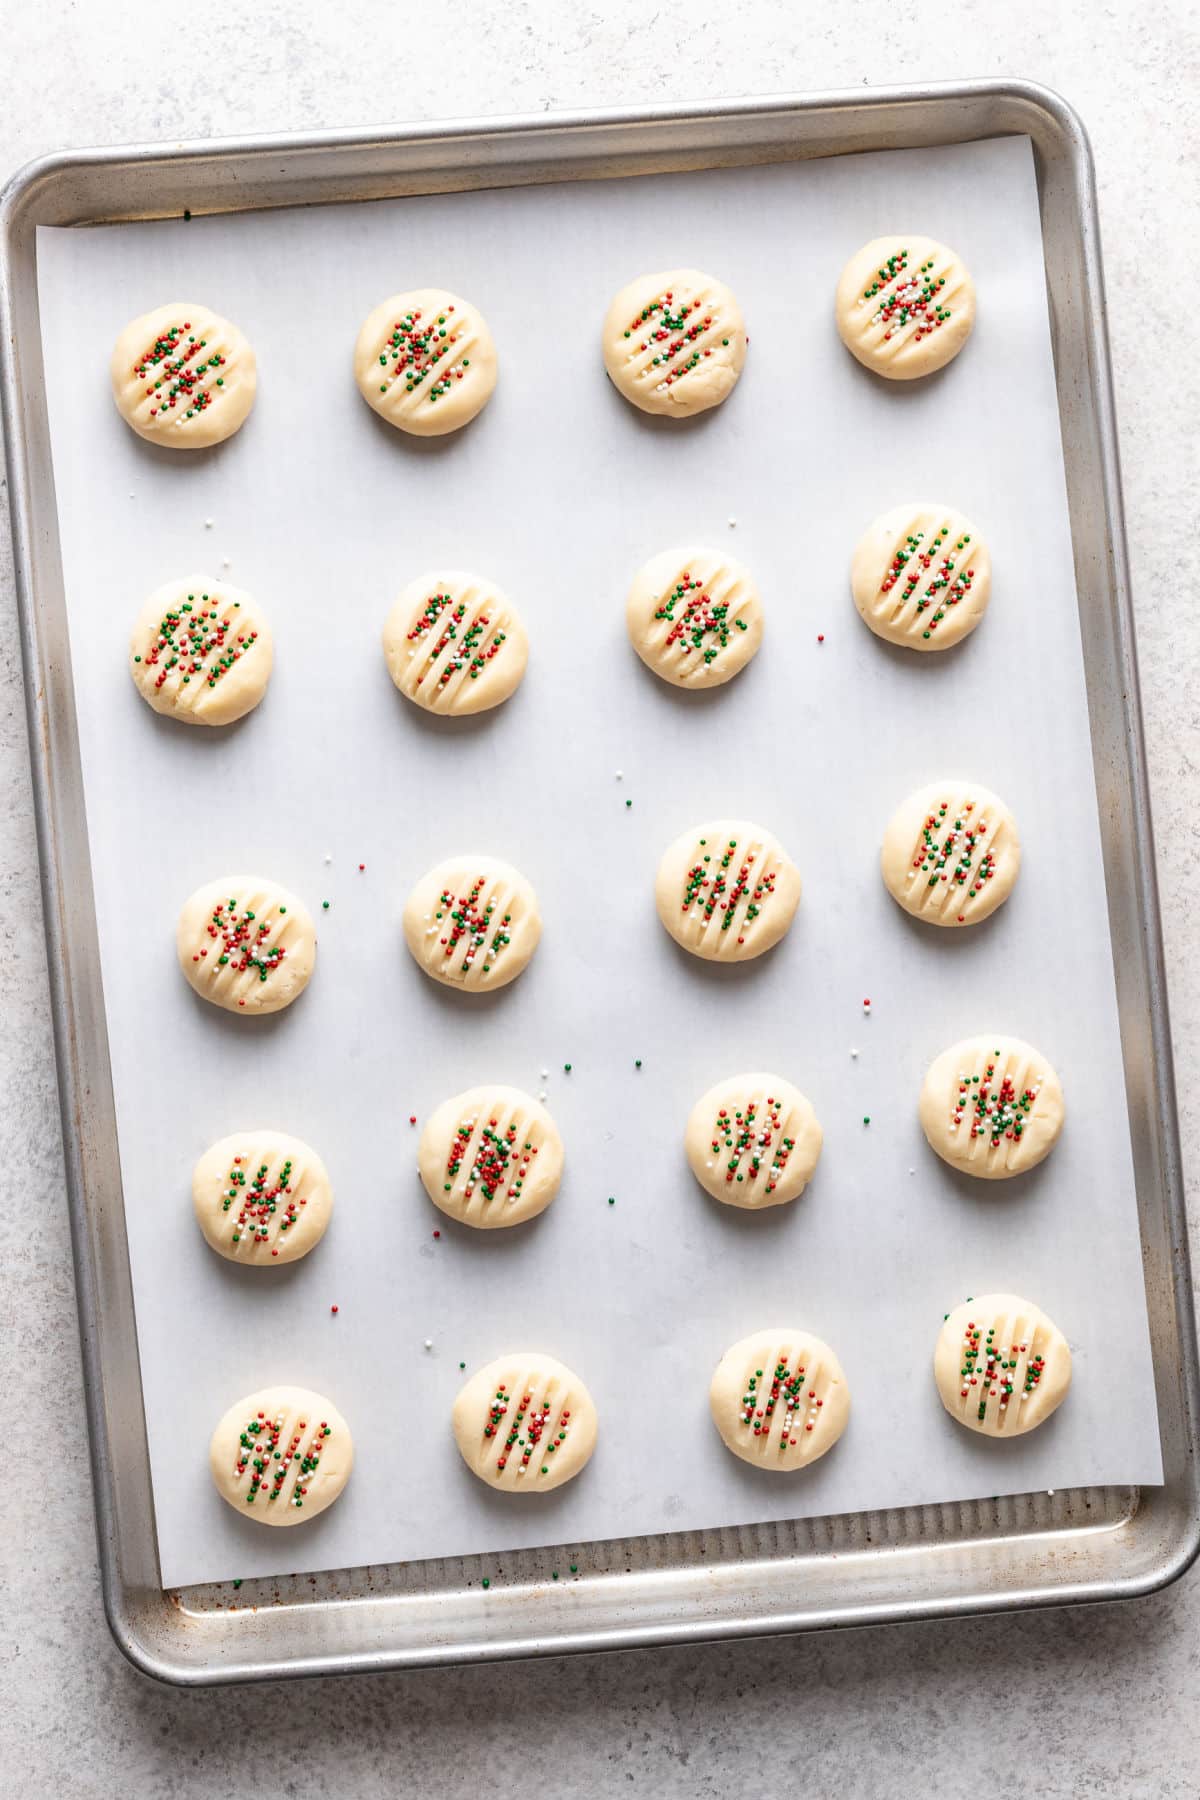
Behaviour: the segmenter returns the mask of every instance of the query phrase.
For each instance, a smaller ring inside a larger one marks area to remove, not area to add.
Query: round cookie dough
[[[914,503],[897,507],[877,518],[867,529],[853,554],[850,586],[857,609],[868,627],[882,639],[919,651],[945,650],[971,633],[982,619],[990,597],[991,571],[989,550],[974,526],[960,512],[932,503]]]
[[[360,330],[354,352],[355,379],[365,400],[388,424],[416,436],[441,436],[463,427],[481,411],[491,396],[497,380],[497,357],[491,334],[480,313],[471,303],[444,289],[428,288],[395,295],[382,302],[368,316]]]
[[[552,1357],[540,1352],[520,1352],[498,1358],[474,1374],[461,1389],[453,1404],[452,1421],[457,1446],[471,1471],[488,1485],[510,1492],[541,1493],[558,1487],[579,1474],[593,1453],[597,1435],[597,1411],[585,1386],[569,1369]]]
[[[907,380],[927,375],[951,361],[963,347],[972,330],[975,314],[975,289],[969,273],[952,250],[928,237],[897,235],[874,239],[853,255],[843,269],[837,288],[835,315],[840,338],[860,363],[891,380]]]
[[[970,1299],[946,1315],[934,1353],[934,1376],[944,1407],[961,1424],[984,1435],[1014,1437],[1038,1427],[1054,1412],[1066,1396],[1071,1381],[1072,1361],[1066,1338],[1038,1306],[1010,1294],[993,1294]]]
[[[408,947],[417,964],[439,982],[469,992],[490,991],[504,986],[520,974],[534,953],[541,934],[541,918],[535,893],[527,879],[508,863],[486,855],[464,855],[448,859],[428,871],[414,887],[403,910],[403,930]]]
[[[1016,1038],[993,1034],[964,1039],[944,1051],[930,1066],[920,1092],[919,1113],[922,1128],[933,1151],[958,1170],[988,1179],[1000,1179],[1023,1173],[1043,1160],[1055,1145],[1064,1123],[1064,1092],[1054,1068],[1029,1044]]]
[[[707,960],[738,961],[754,958],[774,946],[790,927],[802,892],[799,873],[773,835],[748,821],[718,820],[701,825],[683,834],[667,849],[660,863],[656,881],[656,906],[664,927],[683,948]]]
[[[268,1014],[283,1009],[298,997],[311,978],[316,952],[315,925],[305,906],[288,890],[271,881],[251,876],[233,876],[205,884],[190,897],[180,914],[177,930],[177,949],[180,966],[189,983],[202,998],[231,1011]]]
[[[713,1420],[727,1448],[740,1458],[760,1468],[784,1472],[811,1464],[833,1447],[844,1432],[849,1417],[850,1399],[845,1375],[832,1349],[812,1334],[791,1328],[765,1328],[735,1343],[722,1357],[711,1382],[710,1403]]]
[[[325,1397],[300,1387],[279,1384],[253,1393],[232,1406],[216,1427],[210,1445],[210,1470],[219,1495],[242,1514],[263,1524],[284,1527],[304,1523],[336,1501],[351,1473],[354,1451],[349,1427],[336,1408]]]
[[[897,808],[886,828],[881,851],[881,874],[890,893],[907,912],[928,923],[949,927],[976,924],[994,912],[1010,894],[1020,869],[1021,847],[1015,819],[1003,802],[987,788],[962,780],[943,780],[914,792]]]
[[[792,1084],[772,1073],[750,1073],[734,1076],[715,1085],[698,1100],[689,1117],[685,1134],[685,1150],[691,1170],[702,1187],[716,1200],[745,1209],[760,1209],[793,1201],[803,1192],[815,1169],[823,1143],[823,1132],[810,1102]]]
[[[548,1112],[533,1098],[517,1088],[492,1083],[478,1086],[446,1100],[434,1111],[422,1131],[418,1151],[418,1170],[429,1197],[442,1212],[463,1223],[483,1229],[513,1226],[541,1213],[557,1195],[563,1172],[564,1152],[561,1137]]]
[[[148,599],[133,628],[130,645],[130,670],[137,689],[155,711],[188,724],[223,726],[242,718],[257,705],[265,693],[273,664],[273,639],[265,616],[250,595],[225,583],[198,579],[164,584]]]
[[[642,411],[681,418],[712,408],[729,397],[742,371],[747,345],[743,316],[734,295],[722,282],[695,269],[682,269],[640,277],[626,286],[613,299],[603,324],[602,339],[606,371],[622,395]]]
[[[662,552],[643,565],[634,578],[627,598],[626,617],[630,640],[639,657],[656,675],[681,688],[711,687],[727,682],[751,660],[762,642],[763,616],[759,593],[748,571],[733,559],[717,551],[691,546]]]
[[[516,690],[526,670],[529,642],[518,612],[494,584],[466,572],[434,572],[417,578],[404,589],[389,614],[383,630],[383,652],[392,681],[405,696],[431,712],[454,716],[473,714],[498,706]]]
[[[270,1129],[234,1133],[213,1144],[198,1161],[193,1172],[192,1197],[197,1222],[211,1248],[231,1261],[260,1266],[297,1261],[318,1244],[328,1225],[333,1198],[329,1176],[319,1156],[301,1140]]]
[[[198,449],[224,441],[242,426],[254,403],[257,381],[255,353],[239,329],[204,306],[193,303],[168,303],[132,321],[118,337],[112,354],[110,371],[114,400],[123,418],[140,437],[173,449]]]

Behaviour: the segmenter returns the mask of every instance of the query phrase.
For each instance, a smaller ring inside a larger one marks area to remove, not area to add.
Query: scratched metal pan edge
[[[248,138],[47,155],[18,172],[0,195],[0,372],[11,493],[11,525],[104,1609],[117,1645],[140,1670],[188,1686],[727,1638],[1132,1597],[1162,1588],[1185,1571],[1200,1550],[1200,1476],[1194,1449],[1200,1388],[1164,972],[1091,155],[1083,123],[1062,99],[1036,83],[997,80]],[[40,350],[34,228],[779,161],[1024,133],[1032,138],[1038,185],[1166,1482],[1161,1489],[1092,1489],[527,1551],[490,1559],[503,1581],[485,1595],[480,1558],[339,1571],[246,1583],[232,1611],[224,1585],[164,1593],[160,1579],[75,720]],[[551,1586],[550,1571],[574,1561],[576,1582]]]

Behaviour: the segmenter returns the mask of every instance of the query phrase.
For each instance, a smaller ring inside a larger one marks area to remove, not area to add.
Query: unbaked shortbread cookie
[[[457,1446],[471,1471],[491,1486],[510,1492],[539,1493],[556,1488],[580,1473],[592,1454],[597,1436],[597,1412],[587,1389],[569,1369],[552,1357],[540,1352],[518,1352],[499,1358],[474,1374],[461,1389],[453,1405],[452,1422]]]
[[[888,379],[905,380],[927,375],[952,361],[969,337],[975,318],[975,289],[969,273],[952,250],[930,238],[900,235],[873,239],[848,260],[840,278],[836,296],[836,325],[845,345],[861,363]]]
[[[950,1047],[937,1057],[926,1074],[919,1100],[919,1118],[929,1144],[947,1163],[968,1173],[993,1180],[1019,1174],[1041,1162],[1057,1142],[1064,1120],[1064,1092],[1055,1070],[1037,1050],[1020,1039],[995,1034],[968,1038]]]
[[[749,1210],[791,1202],[801,1194],[815,1169],[823,1143],[823,1132],[810,1102],[792,1084],[773,1074],[749,1073],[728,1078],[707,1091],[692,1109],[685,1132],[685,1151],[694,1176],[711,1196],[722,1202]]]
[[[950,927],[976,924],[995,911],[1010,894],[1020,868],[1021,846],[1014,816],[997,796],[982,786],[961,780],[945,780],[916,791],[901,804],[887,825],[881,852],[881,871],[888,890],[907,912],[931,924]]]
[[[1010,1294],[992,1294],[970,1299],[946,1315],[935,1349],[934,1376],[945,1409],[960,1423],[987,1436],[1018,1436],[1042,1424],[1064,1400],[1071,1382],[1072,1354],[1062,1333],[1038,1306]]]
[[[403,910],[403,930],[411,955],[426,972],[443,983],[469,992],[490,991],[508,984],[522,972],[536,948],[541,932],[541,918],[535,893],[528,880],[509,864],[489,856],[465,855],[446,860],[428,871],[415,886]]]
[[[281,1385],[254,1392],[231,1407],[216,1427],[210,1446],[210,1468],[220,1496],[246,1516],[266,1525],[291,1526],[304,1522],[327,1508],[341,1493],[351,1473],[354,1452],[350,1430],[338,1410],[323,1396],[297,1386]]]
[[[310,979],[315,961],[316,941],[314,922],[304,905],[286,889],[273,882],[252,876],[232,876],[206,884],[192,895],[181,912],[177,929],[177,946],[180,968],[200,997],[232,1011],[270,1013],[283,1009],[298,997]]]
[[[800,875],[772,833],[746,821],[716,820],[684,833],[667,849],[660,863],[655,887],[658,915],[671,936],[684,948],[705,959],[728,961],[748,960],[769,950],[789,929],[801,895]]]
[[[243,717],[257,705],[265,692],[273,664],[273,638],[264,614],[250,595],[227,584],[199,579],[168,583],[156,590],[140,613],[131,634],[130,667],[136,687],[155,711],[187,723],[221,727]]]
[[[328,1173],[316,1152],[297,1138],[270,1129],[235,1133],[216,1142],[198,1161],[193,1172],[192,1197],[197,1221],[210,1247],[233,1262],[257,1265],[293,1262],[307,1254],[321,1240],[330,1219],[333,1196]]]
[[[743,370],[747,343],[742,313],[731,291],[721,281],[691,268],[640,277],[617,293],[605,318],[602,336],[604,358],[608,374],[620,392],[638,408],[649,413],[683,417],[714,407],[728,397]]]
[[[555,1199],[562,1178],[564,1155],[562,1140],[548,1112],[535,1099],[517,1088],[491,1083],[472,1088],[440,1104],[422,1130],[418,1151],[418,1171],[429,1197],[447,1215],[469,1225],[484,1228],[508,1227],[538,1215]]]
[[[497,377],[497,357],[490,331],[475,306],[445,289],[426,288],[392,296],[370,312],[358,335],[354,355],[355,379],[367,403],[388,423],[408,433],[423,436],[445,435],[464,426],[480,412],[493,392]]]
[[[812,1334],[792,1327],[765,1328],[737,1342],[725,1353],[711,1381],[710,1405],[714,1422],[726,1446],[738,1457],[763,1469],[786,1471],[812,1464],[834,1446],[845,1430],[851,1402],[845,1375],[832,1349]]]
[[[628,593],[626,613],[630,641],[640,658],[654,673],[677,686],[693,688],[721,685],[741,670],[759,649],[763,627],[762,607],[757,588],[747,570],[730,557],[716,551],[693,546],[661,552],[639,570]]]
[[[987,606],[991,582],[990,552],[974,526],[958,511],[931,503],[914,503],[892,509],[870,524],[855,550],[851,567],[852,594],[860,615],[877,636],[920,652],[943,650],[963,639],[978,625]]]
[[[463,572],[434,572],[417,578],[404,589],[389,614],[383,630],[383,653],[394,684],[405,696],[430,711],[453,716],[476,713],[498,706],[513,693],[524,675],[528,657],[528,639],[519,614],[499,588],[481,577]]]
[[[139,436],[173,449],[199,449],[225,440],[241,427],[253,406],[257,382],[255,353],[239,329],[201,304],[171,302],[135,319],[121,332],[113,351],[110,371],[114,400],[123,418]]]

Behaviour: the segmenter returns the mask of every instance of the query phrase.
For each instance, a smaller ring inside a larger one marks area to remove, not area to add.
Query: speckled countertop
[[[1194,1574],[1160,1597],[1125,1606],[687,1650],[196,1695],[158,1688],[127,1667],[107,1635],[98,1593],[9,549],[0,538],[0,986],[0,1099],[7,1478],[0,1541],[3,1764],[27,1795],[189,1795],[504,1795],[530,1787],[557,1800],[641,1791],[719,1797],[943,1795],[1190,1799],[1200,1790],[1200,1582]],[[1096,154],[1184,1142],[1194,1232],[1199,1145],[1200,959],[1191,897],[1200,874],[1200,613],[1192,587],[1200,568],[1191,522],[1200,380],[1190,331],[1180,337],[1197,209],[1199,37],[1190,0],[1066,9],[866,0],[827,10],[748,0],[738,6],[489,0],[442,11],[407,0],[262,0],[251,10],[217,2],[195,16],[143,0],[47,0],[6,16],[0,171],[56,147],[432,117],[992,75],[1024,75],[1060,89],[1088,122]]]

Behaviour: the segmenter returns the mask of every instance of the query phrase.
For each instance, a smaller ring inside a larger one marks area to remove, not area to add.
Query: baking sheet
[[[1089,1484],[1159,1482],[1161,1474],[1031,154],[1013,140],[790,166],[39,235],[39,272],[56,476],[163,1579],[166,1585]],[[636,416],[604,382],[596,340],[607,299],[632,272],[687,260],[728,277],[744,305],[752,339],[745,377],[719,412],[682,428]],[[195,569],[248,586],[271,612],[278,660],[265,706],[227,733],[184,732],[143,707],[123,668],[128,625],[152,585]],[[260,402],[240,435],[215,451],[170,459],[124,429],[107,396],[107,353],[127,317],[175,293],[204,299],[245,328],[259,354]],[[956,653],[918,661],[871,638],[846,594],[846,564],[858,531],[886,505],[927,496],[961,506],[988,533],[998,574],[989,619]],[[377,642],[398,587],[437,561],[488,571],[521,606],[534,644],[528,677],[512,703],[477,722],[427,721],[391,689]],[[478,301],[501,349],[501,386],[482,418],[455,439],[415,444],[377,422],[355,392],[348,363],[360,318],[383,293],[437,279]],[[569,1151],[561,1198],[539,1221],[508,1234],[471,1234],[434,1214],[414,1174],[416,1127],[444,1095],[490,1077],[545,1091]],[[829,308],[840,263],[865,238],[909,222],[955,244],[977,277],[982,311],[971,346],[944,374],[913,390],[876,384],[837,345]],[[1043,1168],[998,1188],[955,1176],[923,1145],[914,1103],[926,1063],[955,1037],[995,1027],[1029,1037],[1054,1060],[1068,1092],[1068,1129]],[[1016,810],[1027,854],[1015,895],[987,926],[951,937],[910,923],[878,882],[877,842],[892,805],[917,783],[959,769],[996,788]],[[777,830],[806,878],[798,922],[779,950],[742,970],[713,970],[679,953],[655,920],[651,884],[660,849],[690,823],[741,813]],[[602,1414],[596,1459],[577,1483],[531,1500],[492,1495],[461,1467],[447,1423],[461,1368],[527,1345],[553,1351],[585,1377]],[[225,1406],[252,1387],[287,1378],[327,1392],[356,1430],[357,1471],[337,1508],[282,1538],[224,1508],[207,1483],[207,1436]],[[768,609],[764,651],[728,690],[680,697],[642,670],[624,638],[623,597],[630,573],[654,550],[691,536],[729,548],[755,571]],[[773,1478],[723,1453],[707,1416],[708,1375],[729,1341],[774,1320],[809,1326],[838,1349],[854,1396],[853,1422],[838,1449],[801,1477]],[[942,1313],[965,1294],[1003,1286],[1037,1299],[1066,1331],[1077,1361],[1070,1403],[1028,1441],[998,1446],[957,1429],[938,1405],[928,1366]],[[196,1001],[174,967],[174,916],[201,880],[248,867],[297,888],[320,918],[318,973],[301,1002],[273,1020],[236,1020]],[[325,1157],[339,1196],[331,1232],[309,1259],[269,1273],[233,1268],[208,1252],[190,1217],[191,1162],[218,1135],[259,1122],[300,1133]],[[441,855],[473,846],[510,857],[535,881],[547,927],[522,980],[473,1006],[422,978],[402,947],[398,916],[411,881]],[[751,1218],[709,1203],[683,1166],[679,1140],[692,1100],[719,1076],[750,1065],[778,1068],[812,1097],[827,1134],[818,1175],[797,1205]]]

